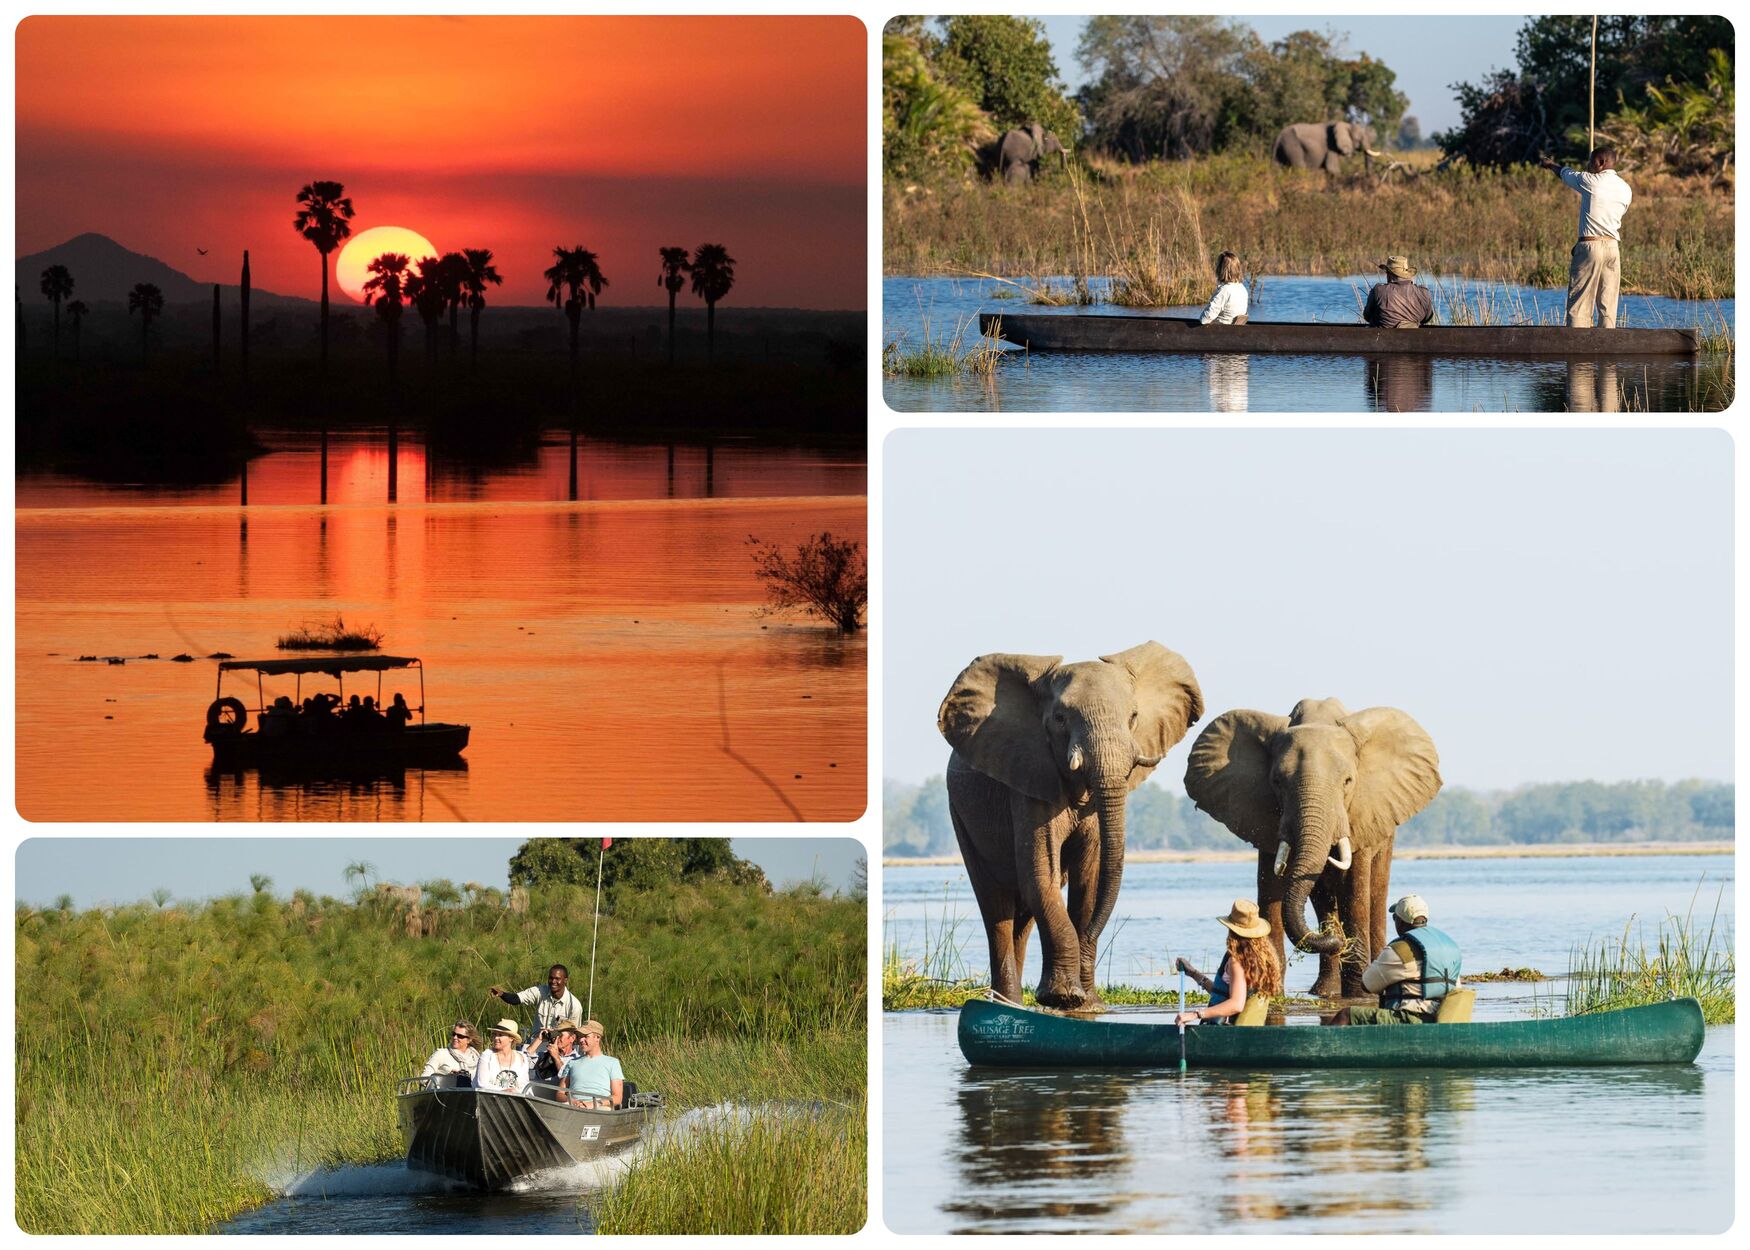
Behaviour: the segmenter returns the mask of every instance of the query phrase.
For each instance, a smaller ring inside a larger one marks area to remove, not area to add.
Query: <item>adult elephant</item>
[[[1067,166],[1067,150],[1055,133],[1043,130],[1040,124],[1033,123],[1023,129],[1011,129],[1001,136],[994,149],[994,170],[1010,185],[1025,185],[1036,172],[1039,162],[1047,155],[1058,155],[1063,165]]]
[[[1020,1002],[1020,978],[1032,924],[1038,920],[1044,969],[1037,996],[1040,1004],[1072,1010],[1093,1010],[1100,1005],[1094,979],[1098,938],[1112,913],[1122,878],[1127,797],[1203,714],[1202,696],[1193,671],[1180,655],[1153,641],[1098,660],[1064,664],[1061,657],[999,654],[977,657],[956,679],[938,711],[938,727],[953,749],[946,780],[951,818],[987,933],[993,989],[1007,999]]]
[[[1257,850],[1258,896],[1281,955],[1284,938],[1320,956],[1320,972],[1312,992],[1325,997],[1362,997],[1361,972],[1383,946],[1392,851],[1397,827],[1428,805],[1441,786],[1436,746],[1421,726],[1403,711],[1381,706],[1350,714],[1336,699],[1302,700],[1287,718],[1255,710],[1232,710],[1216,718],[1200,733],[1189,756],[1184,788],[1196,804]],[[1319,920],[1319,932],[1308,932],[1305,910],[1310,899]],[[1333,916],[1341,921],[1343,936],[1327,931]]]
[[[1322,169],[1330,175],[1341,173],[1341,159],[1353,156],[1358,149],[1363,154],[1365,167],[1370,173],[1371,157],[1384,155],[1370,148],[1370,138],[1364,127],[1345,121],[1327,123],[1302,123],[1285,126],[1278,134],[1274,149],[1274,157],[1279,164],[1298,169]]]

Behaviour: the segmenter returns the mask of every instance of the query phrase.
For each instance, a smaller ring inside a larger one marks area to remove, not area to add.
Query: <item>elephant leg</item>
[[[1328,929],[1333,918],[1338,918],[1338,900],[1327,873],[1312,887],[1310,901],[1321,930]],[[1319,997],[1334,999],[1341,996],[1341,974],[1339,956],[1335,954],[1319,954],[1319,974],[1310,992]]]
[[[1342,956],[1341,982],[1343,996],[1347,998],[1361,997],[1367,994],[1361,983],[1362,973],[1373,958],[1371,943],[1372,919],[1372,893],[1370,878],[1371,855],[1353,855],[1350,869],[1338,887],[1340,905],[1346,940]]]
[[[1373,935],[1373,949],[1375,956],[1384,949],[1387,941],[1387,919],[1390,900],[1390,872],[1394,846],[1389,842],[1375,853],[1371,872],[1372,898],[1371,902]]]
[[[1091,932],[1095,905],[1100,863],[1100,848],[1097,826],[1080,828],[1063,846],[1063,864],[1068,883],[1068,912],[1078,938],[1079,948],[1079,982],[1086,997],[1086,1009],[1102,1007],[1096,983],[1098,936]]]
[[[1341,174],[1341,160],[1337,153],[1329,151],[1324,158],[1323,163],[1324,173],[1334,176]]]
[[[1012,957],[1017,986],[1017,996],[1019,992],[1019,983],[1025,972],[1026,953],[1033,926],[1033,917],[1020,904],[1017,896],[1012,932]],[[1018,996],[1013,1001],[1020,1002]]]
[[[1282,916],[1283,904],[1283,891],[1280,879],[1274,874],[1274,854],[1260,849],[1257,870],[1257,897],[1261,916],[1270,924],[1271,936],[1276,952],[1278,967],[1286,969],[1286,955],[1285,932]]]
[[[1086,998],[1081,986],[1079,939],[1060,890],[1057,855],[1058,846],[1053,836],[1055,821],[1045,821],[1017,839],[1017,867],[1021,901],[1026,910],[1038,919],[1043,968],[1037,998],[1041,1005],[1078,1011]]]
[[[1020,976],[1023,965],[1012,956],[1015,948],[1015,916],[1021,907],[1017,891],[999,878],[996,870],[982,856],[961,811],[951,803],[950,817],[986,931],[989,951],[991,986],[997,995],[1017,1003],[1021,1001]]]

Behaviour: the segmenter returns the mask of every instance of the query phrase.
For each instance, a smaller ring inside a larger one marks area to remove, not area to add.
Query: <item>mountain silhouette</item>
[[[21,257],[16,261],[16,282],[29,301],[37,290],[42,270],[53,264],[65,265],[75,279],[75,297],[91,305],[110,302],[121,303],[136,283],[153,283],[161,290],[166,305],[211,303],[212,283],[199,281],[153,257],[133,252],[103,234],[89,232],[33,255]],[[253,287],[251,297],[257,305],[314,305],[314,301],[276,294]],[[228,292],[236,292],[235,282],[223,284]],[[240,253],[233,270],[241,267]]]

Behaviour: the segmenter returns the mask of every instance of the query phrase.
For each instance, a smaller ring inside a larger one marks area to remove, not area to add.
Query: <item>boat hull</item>
[[[1440,356],[1603,358],[1694,355],[1700,350],[1699,333],[1693,329],[1570,328],[1563,326],[1428,326],[1412,330],[1382,329],[1361,325],[1272,322],[1203,326],[1194,318],[1118,315],[980,314],[981,332],[1033,351],[1162,353],[1329,354],[1352,355],[1411,354]]]
[[[355,768],[453,763],[469,743],[469,725],[428,724],[366,733],[281,734],[265,735],[255,731],[211,738],[214,766],[223,770],[269,767],[300,768],[316,767]]]
[[[398,1095],[398,1114],[410,1169],[437,1174],[457,1184],[480,1190],[503,1190],[519,1178],[620,1153],[638,1142],[653,1109],[641,1107],[618,1110],[579,1109],[545,1098],[494,1093],[469,1087],[443,1088],[420,1081]]]
[[[1685,997],[1665,1003],[1574,1017],[1458,1024],[1399,1026],[1190,1026],[1183,1034],[1187,1067],[1241,1069],[1424,1068],[1506,1068],[1691,1063],[1702,1048],[1705,1028],[1700,1005]],[[1176,1025],[1079,1019],[974,1000],[961,1009],[958,1034],[961,1051],[972,1065],[1033,1068],[1178,1067],[1181,1037]]]

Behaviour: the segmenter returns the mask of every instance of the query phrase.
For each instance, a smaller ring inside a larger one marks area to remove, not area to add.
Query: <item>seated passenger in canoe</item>
[[[522,1094],[528,1091],[530,1076],[529,1058],[515,1047],[521,1033],[516,1022],[506,1018],[490,1029],[491,1048],[480,1056],[475,1071],[474,1086],[479,1089],[506,1094]]]
[[[533,1081],[556,1084],[564,1067],[578,1052],[578,1044],[581,1034],[580,1026],[573,1020],[566,1019],[558,1022],[550,1032],[549,1044],[538,1057],[533,1058],[531,1070]],[[532,1040],[530,1046],[525,1049],[525,1053],[532,1052],[536,1045]]]
[[[595,1020],[587,1020],[581,1027],[581,1052],[569,1060],[560,1074],[560,1099],[578,1107],[617,1108],[623,1105],[623,1073],[618,1060],[603,1053],[603,1026]]]
[[[1213,978],[1195,969],[1181,956],[1175,964],[1211,995],[1207,1007],[1188,1010],[1175,1016],[1175,1024],[1229,1023],[1245,1008],[1250,995],[1279,996],[1282,991],[1282,974],[1273,945],[1269,940],[1270,924],[1259,915],[1257,905],[1249,900],[1236,900],[1228,916],[1217,919],[1227,930],[1225,954]]]
[[[1248,296],[1242,280],[1242,269],[1237,255],[1230,251],[1223,251],[1218,258],[1216,268],[1218,286],[1200,319],[1202,325],[1243,323],[1247,320]]]
[[[476,1034],[471,1021],[458,1020],[452,1027],[448,1046],[436,1049],[428,1059],[422,1072],[423,1077],[460,1075],[471,1084],[480,1056],[475,1046]]]
[[[1398,899],[1391,911],[1398,938],[1387,945],[1364,971],[1362,981],[1364,988],[1379,995],[1378,1007],[1347,1007],[1324,1020],[1324,1024],[1418,1024],[1435,1022],[1442,998],[1460,987],[1461,957],[1457,943],[1443,932],[1429,927],[1427,903],[1415,894]]]
[[[1431,294],[1427,288],[1413,282],[1416,272],[1405,255],[1391,255],[1378,267],[1387,273],[1387,281],[1373,286],[1369,292],[1362,317],[1367,325],[1382,328],[1417,328],[1434,322],[1435,313]]]

